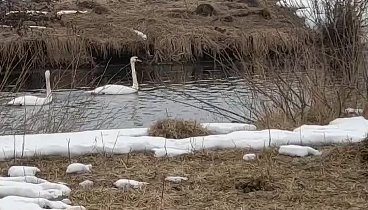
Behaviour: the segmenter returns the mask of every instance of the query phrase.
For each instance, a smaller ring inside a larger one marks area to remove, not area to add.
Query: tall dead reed
[[[303,124],[325,124],[337,117],[343,116],[344,109],[348,107],[362,107],[366,100],[367,94],[366,58],[364,57],[365,45],[363,41],[367,10],[367,1],[350,1],[336,0],[321,4],[314,12],[319,13],[322,6],[325,16],[316,15],[317,30],[311,31],[307,42],[298,42],[291,50],[285,51],[281,49],[273,51],[263,55],[254,54],[247,58],[238,54],[243,66],[237,68],[238,74],[244,76],[252,90],[257,102],[252,107],[253,115],[259,127],[264,128],[294,128]],[[262,79],[254,79],[255,72]]]

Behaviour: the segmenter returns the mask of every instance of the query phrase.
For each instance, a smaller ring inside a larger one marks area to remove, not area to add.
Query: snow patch
[[[31,10],[27,10],[25,11],[10,11],[5,14],[6,15],[21,13],[32,14],[41,14],[45,15],[49,13],[46,11],[41,11]]]
[[[304,157],[310,155],[317,156],[322,154],[321,152],[312,148],[307,146],[293,145],[284,145],[279,147],[279,154],[285,155],[292,156]]]
[[[88,189],[92,188],[94,183],[92,182],[94,181],[86,180],[78,184],[84,189]]]
[[[46,180],[39,178],[38,178],[34,176],[20,176],[18,177],[0,177],[0,181],[7,181],[20,182],[31,183],[36,184],[48,182]]]
[[[134,32],[144,40],[147,40],[147,35],[140,31],[133,29],[132,29]]]
[[[345,109],[345,111],[346,114],[354,114],[359,115],[363,114],[364,109],[363,111],[363,109],[358,109],[350,108],[351,107]]]
[[[29,28],[36,29],[47,29],[47,27],[43,26],[28,26]]]
[[[202,126],[207,129],[213,134],[226,134],[237,131],[253,131],[257,129],[255,125],[250,124],[236,123],[201,123]]]
[[[243,160],[248,161],[255,160],[256,158],[256,154],[246,154],[243,156]]]
[[[120,179],[114,183],[114,186],[125,191],[129,189],[140,189],[144,186],[150,183],[145,182],[141,182],[134,180],[124,179]]]
[[[50,201],[46,199],[40,198],[28,198],[16,196],[7,196],[7,197],[0,199],[0,210],[12,210],[16,209],[23,210],[36,210],[51,209],[58,210],[62,209],[73,210],[86,210],[86,208],[82,206],[72,206],[64,203],[60,201]]]
[[[165,180],[171,182],[176,183],[180,183],[184,181],[187,181],[188,179],[187,177],[173,176],[169,176],[165,178]]]
[[[72,10],[60,10],[62,11],[58,11],[57,14],[58,16],[62,15],[75,14],[79,13],[81,14],[85,14],[89,12],[87,11]]]
[[[86,166],[86,164],[78,163],[74,163],[70,164],[67,168],[66,173],[69,174],[73,173],[77,174],[90,173],[92,168],[92,165],[91,164],[87,164]]]
[[[24,166],[11,166],[8,171],[8,176],[13,177],[31,176],[34,176],[37,175],[35,174],[40,172],[40,169],[36,168],[38,167]]]

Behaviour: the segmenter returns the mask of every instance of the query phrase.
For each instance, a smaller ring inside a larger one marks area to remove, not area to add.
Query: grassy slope
[[[29,51],[39,59],[34,62],[42,64],[46,63],[67,65],[77,57],[81,60],[80,63],[88,62],[88,57],[91,49],[96,49],[100,57],[114,52],[122,54],[137,54],[144,57],[149,46],[153,61],[188,61],[209,54],[213,55],[220,54],[225,50],[236,51],[244,55],[268,53],[270,49],[277,50],[279,46],[298,44],[298,39],[294,34],[304,34],[301,29],[299,21],[290,13],[276,6],[274,0],[269,0],[257,7],[249,7],[246,0],[242,1],[232,1],[212,0],[204,2],[213,5],[218,12],[216,16],[204,17],[193,13],[200,2],[194,0],[178,1],[161,0],[155,1],[148,0],[140,1],[126,0],[116,1],[95,0],[102,6],[107,9],[107,13],[97,14],[94,9],[79,8],[74,1],[66,0],[62,0],[49,4],[43,3],[29,3],[19,6],[18,9],[34,9],[47,10],[55,12],[64,9],[73,9],[88,10],[89,14],[64,15],[61,20],[32,22],[27,24],[45,26],[49,29],[34,29],[30,30],[25,27],[18,30],[6,28],[0,28],[0,43],[3,47],[0,51],[0,56],[9,59]],[[130,30],[134,28],[141,31],[148,35],[148,40],[144,41]],[[271,19],[266,18],[259,12],[266,8],[271,13]],[[18,24],[17,19],[4,21],[0,19],[0,24]],[[29,45],[30,40],[42,42]],[[227,20],[230,15],[233,21]]]

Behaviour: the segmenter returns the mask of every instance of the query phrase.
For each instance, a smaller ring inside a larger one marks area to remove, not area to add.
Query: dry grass
[[[205,136],[210,134],[210,132],[199,123],[195,121],[188,120],[174,119],[162,119],[164,120],[159,120],[152,125],[149,129],[149,135],[152,136],[164,137],[167,138],[180,139],[199,136]]]
[[[71,176],[64,174],[68,163],[68,158],[52,157],[45,157],[19,161],[15,164],[35,165],[41,169],[40,177],[55,181],[62,181],[71,185],[72,191],[71,200],[76,204],[84,205],[90,210],[115,209],[238,209],[300,209],[368,209],[366,187],[368,183],[366,169],[361,163],[358,150],[359,144],[343,146],[327,147],[322,149],[324,154],[320,157],[293,158],[279,155],[273,150],[267,150],[260,154],[259,160],[252,162],[244,162],[241,157],[245,151],[237,150],[215,151],[171,158],[156,158],[150,155],[142,154],[119,155],[110,157],[100,155],[77,157],[71,161],[93,164],[93,173],[88,175]],[[141,191],[123,192],[112,188],[112,183],[120,178],[126,178],[149,182],[147,187]],[[163,183],[163,178],[168,175],[188,176],[189,180],[182,184]],[[95,185],[91,191],[82,190],[77,184],[86,179],[94,181]],[[0,167],[4,176],[11,162],[1,162]]]
[[[69,0],[55,1],[49,6],[32,3],[20,6],[16,9],[25,9],[29,7],[36,9],[47,8],[53,12],[63,9],[78,9],[87,8],[88,14],[65,15],[58,19],[50,14],[50,21],[43,21],[31,20],[32,24],[45,26],[49,29],[30,29],[18,26],[23,24],[17,18],[13,21],[18,29],[0,28],[0,54],[2,65],[13,66],[20,60],[24,62],[33,61],[35,66],[44,65],[56,66],[61,65],[68,65],[80,57],[79,64],[90,64],[93,55],[99,59],[113,55],[127,55],[136,54],[144,57],[149,49],[152,61],[192,61],[208,54],[214,56],[235,51],[247,56],[251,54],[262,55],[280,49],[286,50],[302,43],[308,36],[295,16],[275,5],[276,0],[269,0],[257,7],[251,7],[245,2],[229,2],[217,0],[206,1],[217,10],[217,15],[204,17],[194,13],[199,3],[193,0],[183,1],[170,1],[166,0],[154,1],[147,0],[141,1],[128,0],[124,1],[113,1],[97,0],[90,4],[85,0],[78,5]],[[148,35],[148,40],[144,41],[130,29],[136,29]],[[101,11],[97,12],[95,8],[105,8]],[[4,20],[0,19],[0,24],[8,23]]]

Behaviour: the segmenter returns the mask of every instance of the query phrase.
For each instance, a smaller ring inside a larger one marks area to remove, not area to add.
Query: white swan
[[[52,101],[52,95],[50,81],[50,71],[48,70],[46,72],[45,70],[46,88],[47,95],[46,93],[46,98],[44,98],[33,96],[28,96],[30,95],[18,97],[14,99],[7,103],[7,105],[22,106],[40,106],[51,103]]]
[[[134,56],[130,58],[130,62],[132,71],[132,75],[133,83],[132,87],[129,87],[121,85],[107,85],[99,87],[91,91],[86,91],[92,94],[96,94],[103,95],[101,94],[111,95],[119,95],[132,94],[137,92],[139,87],[138,83],[137,78],[135,67],[135,63],[138,62],[143,62],[136,56]]]

